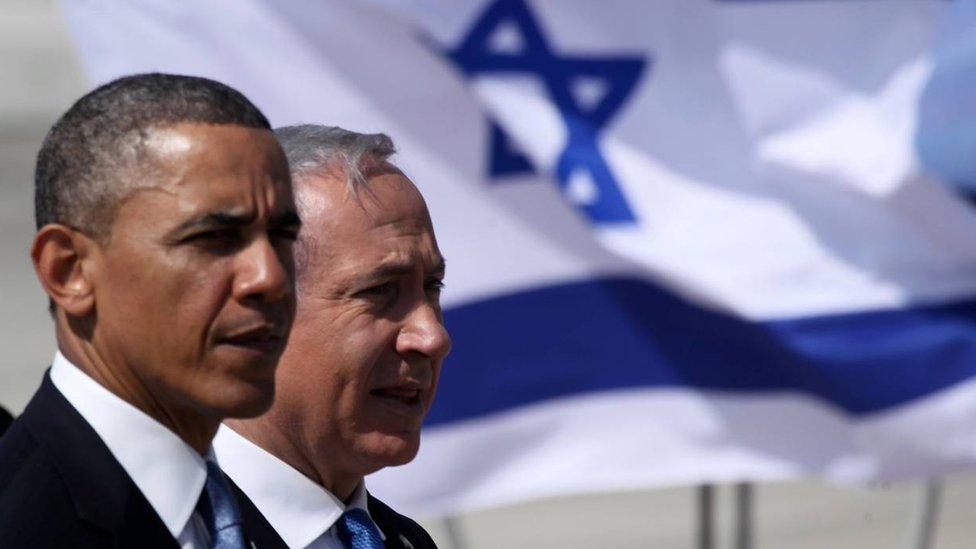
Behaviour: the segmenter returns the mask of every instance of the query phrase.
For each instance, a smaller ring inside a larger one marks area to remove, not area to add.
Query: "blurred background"
[[[956,395],[955,405],[947,416],[951,416],[950,427],[943,426],[937,417],[915,416],[911,428],[920,433],[919,444],[925,448],[931,436],[939,440],[960,441],[950,458],[913,457],[914,463],[899,469],[900,465],[889,465],[898,462],[899,444],[903,444],[905,453],[912,453],[913,436],[902,433],[892,439],[895,448],[879,451],[878,468],[862,473],[838,472],[840,469],[829,465],[775,469],[773,472],[752,474],[762,468],[733,464],[726,475],[722,473],[725,462],[702,465],[702,480],[711,480],[714,487],[711,513],[702,514],[702,493],[694,473],[676,476],[666,481],[651,475],[645,484],[660,486],[658,489],[632,483],[621,483],[630,487],[623,489],[608,482],[602,489],[597,483],[582,488],[550,486],[535,493],[476,498],[452,508],[451,499],[437,506],[411,505],[410,498],[403,498],[408,512],[415,507],[428,516],[421,517],[442,548],[543,547],[757,547],[757,548],[787,548],[844,547],[845,548],[917,547],[919,529],[924,528],[926,513],[931,513],[933,535],[928,546],[942,549],[971,547],[976,536],[976,523],[972,520],[972,509],[976,508],[976,475],[967,471],[976,463],[976,453],[969,443],[976,431],[976,417],[971,416],[969,392]],[[76,99],[92,86],[91,78],[101,81],[108,74],[139,62],[139,52],[125,52],[111,62],[104,43],[113,37],[100,36],[102,26],[124,25],[119,13],[126,11],[105,8],[104,3],[65,2],[74,15],[78,41],[70,33],[66,12],[57,3],[48,0],[0,0],[0,73],[4,85],[0,86],[0,208],[2,208],[2,231],[0,231],[0,256],[4,267],[0,269],[0,309],[6,312],[0,316],[0,345],[8,350],[0,356],[0,403],[18,414],[34,391],[55,349],[45,298],[33,276],[27,252],[33,234],[32,173],[34,156],[49,125]],[[772,158],[772,179],[795,177],[798,171],[791,172],[782,167],[800,165],[803,177],[825,187],[831,183],[817,178],[817,161],[827,166],[823,170],[833,176],[839,171],[831,169],[830,163],[814,154],[804,162],[789,163],[794,146],[807,151],[817,148],[804,140],[803,132],[798,130],[794,136],[788,130],[788,117],[780,113],[766,120],[740,103],[737,108],[746,114],[742,132],[762,135],[769,127],[774,132],[783,130],[782,139],[765,142],[757,154],[737,145],[740,148],[729,152],[700,152],[698,157],[683,160],[673,155],[662,162],[671,170],[704,181],[714,181],[715,172],[722,172],[723,155],[755,156],[761,160]],[[906,289],[907,298],[885,302],[885,298],[873,302],[868,298],[863,305],[840,307],[831,304],[813,304],[810,308],[832,314],[844,314],[863,306],[866,310],[916,302],[941,304],[953,300],[948,298],[965,293],[965,283],[947,282],[943,271],[951,271],[955,277],[974,274],[970,263],[927,258],[935,267],[916,270],[912,276],[929,277],[920,285],[910,276],[893,277],[894,284]],[[619,216],[627,217],[614,204],[592,198],[593,181],[576,184],[571,174],[561,179],[569,201],[603,232],[598,241],[617,256],[629,257],[630,262],[610,259],[614,273],[647,269],[664,278],[682,279],[682,265],[661,263],[649,268],[643,263],[636,267],[632,263],[639,263],[625,252],[628,245],[619,234],[610,234],[617,229],[596,222],[619,221]],[[453,301],[458,311],[477,300],[478,291],[482,291],[483,296],[499,290],[470,290],[466,278],[475,278],[484,265],[472,263],[469,266],[462,257],[470,250],[490,247],[489,244],[471,241],[454,243],[463,239],[445,233],[454,222],[442,196],[449,192],[432,182],[427,188],[422,180],[418,182],[430,201],[438,236],[446,240],[445,246],[454,269],[455,257],[461,265],[458,274],[448,273],[449,289],[457,277],[462,279]],[[858,102],[841,102],[830,109],[814,107],[810,111],[818,116],[828,111],[811,131],[839,123],[838,135],[849,137],[844,124],[853,124],[874,112],[884,120],[896,118],[899,73],[893,61],[878,70],[876,82],[891,78],[892,97],[878,99],[878,104],[869,108]],[[708,281],[692,280],[676,292],[684,297],[704,295],[715,310],[733,311],[744,318],[795,318],[798,306],[794,301],[781,306],[781,310],[767,310],[749,301],[749,296],[729,298],[726,303],[716,296],[720,294]],[[455,378],[454,382],[445,373],[445,383],[449,384],[441,389],[446,403],[433,417],[435,430],[429,442],[431,446],[443,450],[458,441],[448,439],[455,424],[466,426],[478,416],[473,413],[455,419],[446,407],[453,404],[449,395],[470,379]],[[399,128],[384,128],[382,120],[362,122],[367,127],[352,127],[358,130],[385,130],[397,137],[408,136],[401,142],[401,155],[409,173],[425,173],[419,165],[431,143],[410,137],[411,121],[403,122]],[[907,394],[874,410],[860,410],[840,398],[818,395],[855,419],[884,413],[954,385],[948,381],[921,394]],[[915,27],[902,22],[882,21],[883,24],[896,25],[898,31],[887,39],[876,41],[889,44],[897,40],[914,44],[921,49],[934,42],[935,23]],[[722,70],[746,70],[759,61],[742,42],[736,47],[724,48],[718,57]],[[946,235],[959,227],[934,227],[930,218],[913,211],[911,221],[929,232],[923,246],[948,246],[949,242],[965,244]],[[907,200],[909,203],[939,207],[939,200],[949,200],[953,184],[965,188],[963,178],[943,177],[943,181],[935,184],[945,188],[944,195],[931,199],[916,188],[898,200]],[[185,14],[167,12],[168,9],[147,1],[133,10],[145,9],[141,17],[147,21],[160,14],[162,29],[170,23],[175,29],[186,23]],[[501,195],[490,199],[500,205],[518,213],[518,204],[548,204],[546,201],[559,199],[557,193],[544,191],[553,195],[531,196],[526,201],[516,200],[515,191],[500,190]],[[953,164],[946,168],[954,176],[964,169],[939,156],[939,152],[953,146],[952,140],[940,142],[937,137],[930,142],[926,154],[930,160],[929,167]],[[886,263],[884,252],[874,252],[866,242],[865,247],[851,252],[855,257],[845,256],[849,263],[863,267]],[[508,138],[524,149],[531,148],[524,133],[520,133],[519,111],[512,120],[493,110],[498,122],[511,134]],[[513,153],[508,163],[499,164],[499,171],[526,162],[535,165],[557,162],[550,152],[526,151],[527,159]],[[834,144],[857,156],[860,145],[867,156],[877,153],[870,135],[858,133],[854,125],[850,131],[862,140]],[[301,82],[279,82],[303,100],[319,92],[315,90],[317,81],[310,76]],[[395,23],[415,22],[416,15],[401,2],[376,2],[396,14]],[[490,83],[479,83],[476,96],[495,109],[505,91],[493,90]],[[658,91],[640,99],[642,102],[660,101],[684,104],[680,89]],[[454,61],[470,73],[478,67],[477,59],[465,61],[465,54],[476,56],[477,49],[454,48]],[[721,116],[710,111],[720,109],[711,102],[722,102],[703,94],[700,106],[692,108],[701,112],[706,124]],[[677,70],[664,54],[648,61],[645,71],[659,71],[666,75]],[[652,447],[643,449],[646,469],[654,470],[658,463],[676,458],[663,455],[675,449],[661,452],[660,456]],[[668,33],[672,44],[680,43],[681,25],[674,26],[676,8],[659,8],[671,21]],[[794,424],[784,428],[809,437],[811,447],[820,445],[816,427]],[[761,479],[751,486],[751,506],[742,507],[737,480]],[[397,77],[405,77],[400,61],[390,60],[389,65],[375,65],[370,69]],[[632,112],[619,123],[625,128],[615,138],[627,142],[628,132],[642,125]],[[441,35],[434,31],[427,32],[437,41],[457,44],[463,42],[460,31],[445,30]],[[443,10],[445,21],[476,17],[475,9]],[[729,30],[716,23],[701,37],[703,42],[718,41]],[[619,87],[628,84],[627,58],[612,71]],[[297,121],[302,116],[282,108],[277,111],[285,114],[272,118],[277,125]],[[878,181],[872,193],[890,197],[898,193],[890,192],[896,182]],[[800,75],[811,94],[828,85],[810,75]],[[512,7],[520,24],[533,21],[531,14],[517,11],[523,4],[515,2],[497,4]],[[452,368],[464,368],[463,339],[455,339],[456,355]],[[730,164],[728,180],[748,179],[745,167]],[[702,539],[703,516],[711,517],[713,535],[710,545]],[[736,541],[737,532],[742,535],[739,513],[748,512],[751,531]],[[749,79],[770,78],[762,82],[769,87],[776,87],[772,72],[757,70]],[[707,390],[717,390],[724,399],[725,391],[734,391],[738,388],[719,382],[704,385]],[[705,79],[697,80],[691,76],[679,81],[687,86],[684,93],[694,95],[692,84],[710,85]],[[954,309],[953,315],[970,331],[968,308]],[[161,31],[159,36],[143,35],[146,42],[159,39],[158,47],[166,48],[167,40],[177,40]],[[468,123],[464,113],[445,108],[446,119],[435,123],[450,125],[452,115]],[[787,202],[806,192],[780,188],[779,198]],[[436,467],[422,455],[420,465],[428,476],[437,476]],[[877,212],[870,210],[865,221],[868,232],[885,229],[885,222],[874,225],[869,217]],[[364,24],[387,24],[389,15],[374,16],[371,11]],[[276,113],[275,107],[269,107],[270,95],[256,91],[259,105]],[[378,478],[375,487],[395,486],[400,477]],[[547,30],[551,32],[560,21],[559,10],[549,14]],[[931,214],[950,225],[961,210],[951,210],[951,214]],[[355,3],[339,2],[338,13],[347,15],[356,9]],[[934,14],[919,10],[918,21],[931,21],[944,13]],[[607,55],[614,50],[598,39],[593,40],[596,48]],[[321,103],[343,100],[338,90],[335,96],[322,94]],[[939,491],[927,491],[927,479],[939,479]],[[246,76],[233,83],[250,95]],[[664,23],[654,24],[651,20],[652,9],[643,23],[660,31]],[[539,91],[515,85],[513,94],[525,92],[529,96]],[[878,174],[878,179],[900,180],[904,174]],[[574,221],[567,231],[572,234],[588,224]],[[900,240],[891,246],[910,247],[917,244],[911,240]],[[391,106],[371,97],[371,104],[380,110]],[[701,251],[682,239],[680,243],[692,254]],[[801,35],[788,48],[804,50]],[[885,434],[862,434],[870,447],[872,437],[883,439]],[[91,8],[95,14],[101,8],[106,12],[99,15],[78,15],[83,10]],[[638,49],[638,41],[621,46],[626,52]],[[735,14],[719,22],[732,26],[739,15]],[[755,242],[749,246],[777,246],[774,237],[771,242]],[[145,67],[167,69],[166,63],[148,63]],[[139,28],[125,28],[118,33],[139,34]],[[588,261],[603,251],[581,253]],[[246,35],[231,32],[235,40],[250,40]],[[745,422],[772,412],[762,409]],[[565,40],[552,40],[553,48],[563,47]],[[907,263],[916,266],[920,256],[910,256]],[[695,462],[694,453],[676,459]],[[455,320],[460,325],[468,321],[457,312]],[[889,2],[904,7],[905,4],[925,4],[925,2]],[[579,268],[583,272],[599,270],[591,265]],[[877,86],[877,97],[886,93],[884,86]],[[887,158],[885,165],[899,164],[897,159]],[[735,184],[724,181],[715,185],[726,188]],[[753,427],[757,432],[767,428],[759,422]],[[939,310],[926,310],[931,317],[938,317]],[[762,194],[761,184],[748,193]],[[870,56],[873,53],[865,48],[857,55]],[[341,62],[333,63],[356,74],[356,68],[343,67]],[[579,2],[565,4],[569,13]],[[926,496],[938,496],[925,507]],[[457,168],[465,176],[471,176],[467,168]],[[958,360],[972,363],[967,353]],[[413,90],[408,84],[403,93],[408,96]],[[830,235],[820,235],[830,247]],[[546,274],[536,274],[536,280],[546,280]],[[293,11],[298,3],[284,2]],[[78,41],[85,44],[81,54],[77,48]],[[850,172],[862,168],[854,161]],[[860,235],[854,230],[849,238],[856,240]],[[844,225],[844,219],[832,218],[837,224]],[[671,417],[657,419],[666,425]],[[438,4],[421,2],[417,5],[436,6]],[[707,318],[704,330],[713,326]],[[179,52],[180,55],[193,55],[193,51]],[[450,492],[453,486],[442,487],[442,491]],[[469,394],[452,397],[456,399],[468,398]],[[636,218],[645,212],[630,212]],[[913,181],[921,176],[904,176]],[[472,153],[462,151],[457,154],[471,156]],[[445,22],[443,29],[455,28]],[[733,93],[737,84],[728,84]],[[937,370],[941,363],[930,363]],[[843,4],[843,2],[827,2],[822,4]],[[593,176],[599,188],[599,176]],[[693,321],[687,327],[697,329]],[[371,55],[377,52],[367,51],[363,55]],[[861,95],[872,99],[867,91]],[[872,87],[863,82],[864,90]],[[910,79],[911,67],[905,73]],[[695,120],[684,121],[694,126]],[[870,448],[863,453],[873,455]],[[774,4],[774,2],[761,2],[757,4]],[[696,162],[708,166],[694,166]],[[699,450],[707,454],[708,448]]]

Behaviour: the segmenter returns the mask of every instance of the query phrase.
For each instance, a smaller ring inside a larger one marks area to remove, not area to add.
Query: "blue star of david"
[[[578,205],[594,223],[626,223],[636,221],[633,212],[621,193],[618,182],[597,145],[600,132],[624,103],[633,90],[647,62],[642,57],[626,56],[605,57],[557,55],[548,45],[539,26],[524,0],[498,0],[489,6],[457,48],[447,52],[448,56],[466,76],[502,74],[529,74],[541,79],[549,96],[561,115],[569,137],[556,166],[556,177],[565,194],[572,178],[582,173],[589,176],[596,190],[587,201]],[[500,126],[491,122],[489,176],[496,177],[533,173],[532,165]],[[513,26],[521,35],[523,46],[518,52],[492,52],[488,41],[503,24]],[[583,104],[572,92],[572,85],[580,78],[602,81],[606,89],[603,97],[591,104]]]

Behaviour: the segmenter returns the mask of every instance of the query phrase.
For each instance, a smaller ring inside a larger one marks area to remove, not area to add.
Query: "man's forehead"
[[[341,217],[333,218],[328,225],[305,222],[301,245],[318,248],[312,254],[317,257],[317,264],[313,269],[330,273],[341,278],[373,274],[377,276],[401,274],[421,270],[427,273],[442,270],[444,262],[428,219],[419,219],[415,216],[407,216],[388,223],[374,224],[366,227],[343,223]]]
[[[251,128],[229,125],[178,124],[154,129],[144,140],[148,153],[141,164],[143,169],[132,175],[127,200],[139,195],[166,197],[176,201],[178,209],[186,216],[198,215],[213,212],[237,216],[253,214],[253,210],[267,208],[271,214],[279,210],[291,212],[295,210],[287,165],[271,132],[264,132],[266,137],[252,139],[239,132],[249,132]],[[198,131],[216,131],[219,136],[230,136],[229,140],[202,138]]]
[[[342,226],[342,230],[323,232],[314,227],[309,230],[317,232],[312,236],[331,259],[342,264],[358,262],[370,264],[414,264],[420,262],[427,264],[442,262],[441,256],[432,230],[428,224],[410,218],[394,223],[385,224],[366,231],[346,230],[351,228]]]
[[[142,145],[153,154],[160,155],[186,154],[191,151],[194,145],[194,139],[184,131],[181,131],[179,127],[174,125],[167,125],[169,126],[155,127],[150,128],[142,139]]]
[[[334,170],[312,174],[297,175],[294,180],[295,195],[303,218],[325,230],[343,232],[356,232],[400,224],[428,227],[430,221],[425,202],[414,184],[396,168],[374,171],[365,181],[349,188],[344,172]]]
[[[177,202],[180,210],[217,210],[236,214],[251,210],[260,202],[273,210],[281,209],[296,210],[289,178],[281,179],[259,171],[255,174],[243,174],[220,172],[213,177],[204,177],[188,172],[147,171],[142,179],[129,184],[124,201],[140,195],[168,197]]]
[[[182,122],[175,124],[152,127],[140,136],[141,159],[170,171],[192,171],[233,172],[243,163],[253,166],[257,165],[277,178],[287,178],[287,163],[281,150],[272,133],[268,130],[232,124],[207,124]]]

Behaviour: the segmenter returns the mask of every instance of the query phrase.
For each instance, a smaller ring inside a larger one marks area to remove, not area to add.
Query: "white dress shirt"
[[[141,492],[183,549],[207,548],[209,538],[204,522],[194,510],[206,480],[206,466],[204,458],[174,433],[151,417],[106,389],[59,353],[55,355],[50,375],[54,385],[96,432]]]
[[[224,471],[250,499],[290,549],[346,549],[339,537],[336,522],[347,509],[358,508],[369,514],[367,507],[367,491],[361,482],[352,495],[349,505],[345,504],[330,492],[275,456],[241,436],[228,427],[221,425],[213,442],[213,449]],[[380,530],[380,536],[385,538]]]

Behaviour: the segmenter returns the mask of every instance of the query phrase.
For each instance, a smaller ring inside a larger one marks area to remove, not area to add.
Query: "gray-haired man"
[[[230,422],[218,433],[214,448],[226,472],[259,509],[290,547],[434,547],[433,541],[421,527],[367,494],[362,478],[384,467],[408,463],[418,452],[421,423],[433,399],[443,359],[451,348],[438,303],[445,269],[424,200],[410,180],[388,161],[394,146],[386,135],[363,135],[336,128],[305,125],[275,131],[288,158],[303,228],[295,247],[298,305],[294,327],[278,368],[276,401],[268,413],[256,419]]]

